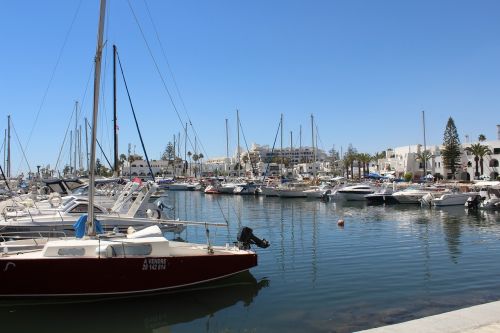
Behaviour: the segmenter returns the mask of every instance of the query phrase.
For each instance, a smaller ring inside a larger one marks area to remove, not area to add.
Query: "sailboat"
[[[24,251],[9,251],[8,245],[1,247],[0,262],[0,297],[27,297],[110,295],[145,293],[190,286],[227,277],[246,271],[257,265],[257,254],[249,248],[254,244],[266,248],[269,243],[254,236],[251,228],[243,228],[234,245],[212,246],[208,240],[206,245],[166,240],[158,226],[152,226],[138,231],[125,234],[118,233],[96,234],[96,227],[100,223],[94,218],[93,203],[93,191],[89,191],[89,206],[88,215],[82,217],[82,221],[86,221],[86,230],[84,238],[76,238],[48,240],[43,247]],[[101,0],[95,68],[93,118],[89,183],[89,188],[94,189],[94,178],[99,90],[102,47],[106,0]]]

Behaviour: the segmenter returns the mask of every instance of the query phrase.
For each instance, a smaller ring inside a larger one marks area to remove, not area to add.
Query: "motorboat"
[[[310,198],[328,198],[328,196],[332,191],[333,187],[330,185],[325,183],[318,186],[311,186],[307,189],[303,191],[309,199]]]
[[[375,192],[364,196],[368,203],[368,204],[372,205],[385,204],[393,204],[398,202],[393,198],[393,196],[392,195],[394,191],[392,187],[386,186],[384,186]]]
[[[237,185],[234,189],[233,192],[233,193],[239,195],[254,195],[258,194],[258,190],[259,186],[252,182],[247,182],[249,183]]]
[[[309,189],[309,185],[304,183],[296,182],[293,182],[289,183],[285,183],[276,188],[277,195],[282,198],[303,198],[307,197],[307,195],[304,191],[308,189]]]
[[[168,185],[168,190],[173,191],[192,191],[196,190],[199,186],[199,184],[198,183],[180,182],[178,183],[172,183]]]
[[[76,196],[58,197],[59,201],[51,201],[35,203],[31,201],[22,201],[10,200],[1,203],[0,208],[1,212],[0,227],[0,232],[29,232],[52,231],[63,231],[69,234],[74,234],[74,225],[80,216],[88,210],[89,204],[88,199]],[[93,203],[94,211],[101,223],[104,231],[110,231],[116,228],[121,231],[125,231],[131,226],[137,230],[157,224],[163,231],[171,231],[175,233],[181,233],[185,228],[185,223],[168,219],[163,204],[154,205],[149,203],[150,196],[157,190],[157,184],[149,183],[141,185],[134,183],[132,185],[140,188],[136,195],[130,195],[134,189],[122,192],[110,209],[95,202]]]
[[[427,196],[432,196],[431,204],[438,207],[443,206],[464,205],[469,197],[477,196],[480,192],[462,192],[454,191],[452,192],[445,192],[440,195],[436,196],[430,192]]]
[[[392,195],[397,202],[401,204],[421,204],[421,199],[430,192],[434,193],[438,193],[444,189],[433,187],[410,187],[403,190],[395,192]]]
[[[366,201],[365,195],[371,194],[375,192],[371,186],[366,184],[358,184],[356,185],[346,186],[341,188],[336,191],[334,196],[335,200],[356,201]]]

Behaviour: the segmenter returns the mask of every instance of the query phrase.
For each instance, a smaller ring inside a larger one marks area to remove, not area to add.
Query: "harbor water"
[[[235,242],[240,226],[249,226],[256,236],[271,241],[268,249],[256,249],[259,256],[259,265],[246,274],[185,290],[135,297],[44,300],[0,300],[0,319],[2,330],[9,332],[45,331],[60,332],[349,332],[401,322],[500,299],[500,211],[467,212],[463,206],[433,209],[410,205],[369,206],[364,203],[341,203],[307,199],[288,199],[227,195],[206,195],[200,192],[171,192],[165,201],[171,208],[172,217],[189,220],[227,223],[227,227],[208,227],[210,242],[216,245]],[[190,226],[178,236],[186,241],[207,242],[205,227]],[[99,279],[99,272],[88,272],[88,279]],[[345,221],[344,228],[337,225],[339,218]],[[37,277],[33,276],[32,283],[37,284]]]

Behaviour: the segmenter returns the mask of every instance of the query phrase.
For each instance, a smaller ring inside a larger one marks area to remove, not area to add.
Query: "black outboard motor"
[[[479,205],[481,201],[481,197],[480,195],[476,195],[472,197],[470,197],[468,198],[465,204],[465,207],[469,209],[478,209]]]
[[[262,240],[258,238],[253,234],[253,230],[251,228],[247,227],[243,227],[240,232],[237,239],[238,241],[238,247],[241,249],[246,249],[244,250],[250,249],[252,243],[253,244],[254,244],[261,248],[266,248],[270,246],[270,244],[267,240],[263,239]]]

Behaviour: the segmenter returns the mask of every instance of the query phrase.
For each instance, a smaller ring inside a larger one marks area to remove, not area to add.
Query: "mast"
[[[281,138],[280,143],[281,147],[280,151],[281,157],[281,164],[284,165],[283,145],[283,115],[281,112],[280,123],[280,130]]]
[[[118,146],[118,133],[117,114],[116,81],[116,64],[117,50],[116,45],[113,45],[113,117],[114,139],[114,172],[115,176],[119,176],[119,167]]]
[[[74,135],[75,139],[74,144],[74,162],[73,160],[74,168],[74,173],[76,176],[77,164],[77,151],[78,127],[78,101],[75,101],[75,126]]]
[[[239,124],[240,124],[239,119],[239,111],[237,108],[236,112],[237,110],[237,151],[238,169],[238,177],[240,177],[241,164],[240,157],[240,138],[239,133],[240,135],[239,129],[240,131]]]
[[[313,165],[313,173],[315,177],[316,175],[316,170],[315,166],[316,160],[315,141],[314,130],[314,117],[312,113],[311,115],[311,127],[312,139]]]
[[[293,131],[290,131],[290,159],[291,165],[293,160],[292,159],[294,155],[293,152]]]
[[[299,130],[299,163],[302,163],[302,125],[300,125]]]
[[[88,172],[90,167],[89,164],[89,159],[88,142],[88,121],[86,117],[85,118],[85,139],[86,143],[85,147],[86,149],[86,158],[87,172]]]
[[[73,166],[74,168],[72,159],[73,157],[73,132],[74,131],[70,130],[70,146],[69,157],[70,159],[69,164],[70,170],[69,170],[71,175],[72,174],[74,169],[73,170]]]
[[[184,176],[187,172],[187,140],[188,142],[187,133],[187,124],[186,122],[184,130],[185,134],[184,147],[184,168],[182,169],[186,170],[184,172]]]
[[[173,173],[174,179],[176,175],[175,164],[176,148],[176,136],[174,133],[173,138]]]
[[[424,152],[422,153],[424,165],[424,182],[426,179],[425,177],[427,176],[426,171],[427,162],[426,147],[426,141],[425,122],[425,112],[426,111],[422,110],[422,117],[423,129],[424,147]]]
[[[101,62],[103,43],[103,36],[106,4],[106,0],[101,0],[100,5],[100,16],[98,28],[98,36],[95,60],[94,87],[93,113],[92,124],[92,130],[89,175],[88,205],[87,230],[87,236],[95,236],[94,211],[93,206],[94,200],[95,168],[97,129],[98,116],[99,94],[101,71]]]
[[[11,117],[12,116],[8,115],[8,119],[7,136],[7,178],[10,178],[11,176],[11,151],[10,142],[11,136],[10,131]]]
[[[226,139],[226,162],[224,164],[225,166],[224,171],[227,171],[227,164],[229,160],[229,146],[228,129],[228,120],[226,117],[225,121]]]

